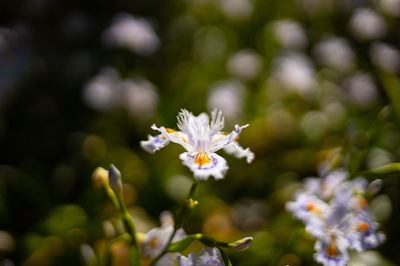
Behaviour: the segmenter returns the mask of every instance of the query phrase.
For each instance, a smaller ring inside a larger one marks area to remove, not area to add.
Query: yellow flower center
[[[364,222],[363,222],[359,224],[358,225],[358,229],[362,231],[364,231],[368,230],[369,226],[369,224]]]
[[[195,162],[197,164],[202,165],[210,163],[211,159],[207,154],[208,153],[201,152],[196,155],[194,163]]]
[[[309,211],[311,211],[319,215],[320,214],[322,214],[322,211],[316,206],[312,202],[308,202],[310,203],[307,203],[306,208]]]

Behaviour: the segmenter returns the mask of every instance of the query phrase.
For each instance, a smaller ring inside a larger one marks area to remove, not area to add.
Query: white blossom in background
[[[145,79],[141,79],[137,79],[129,80],[124,81],[119,84],[119,88],[121,92],[121,102],[125,107],[131,116],[142,119],[146,119],[152,116],[157,106],[158,100],[158,95],[156,91],[155,87],[152,83]]]
[[[86,83],[84,87],[83,96],[84,100],[88,105],[94,109],[102,111],[107,110],[116,105],[118,100],[117,93],[117,86],[120,80],[119,74],[117,70],[111,67],[107,67],[102,69],[99,74]]]
[[[207,248],[202,249],[199,255],[197,256],[195,252],[189,254],[187,257],[183,256],[179,256],[177,257],[179,265],[180,266],[225,266],[225,265],[224,261],[220,252],[217,248],[205,247]]]
[[[349,24],[350,31],[358,38],[362,40],[372,40],[381,38],[385,36],[387,31],[387,26],[382,16],[377,13],[373,10],[369,8],[363,8],[357,8],[351,18]]]
[[[314,178],[306,180],[306,184],[304,189],[297,192],[295,200],[287,203],[286,207],[297,218],[304,222],[306,230],[317,239],[315,246],[316,253],[314,255],[314,259],[318,262],[326,266],[343,266],[348,265],[349,258],[348,253],[349,249],[359,252],[376,247],[384,241],[385,237],[383,233],[378,231],[379,224],[376,222],[367,199],[379,191],[381,180],[376,180],[369,184],[364,178],[358,178],[348,181],[349,174],[343,170],[338,170],[330,173],[325,178]]]
[[[295,91],[302,96],[306,96],[312,91],[315,84],[315,71],[309,58],[303,54],[300,53],[290,52],[278,58],[275,64],[275,70],[273,74],[273,78],[279,82],[285,87],[290,90]]]
[[[102,69],[99,74],[98,74],[86,83],[83,92],[84,101],[91,107],[96,110],[102,111],[106,111],[113,107],[120,107],[126,109],[131,116],[141,120],[145,120],[152,116],[157,105],[158,101],[158,95],[154,85],[149,81],[143,78],[127,79],[121,79],[117,70],[111,67],[107,67]]]
[[[297,22],[291,19],[283,19],[273,23],[273,31],[276,38],[284,48],[295,49],[304,48],[307,44],[307,39],[306,34],[303,27]]]
[[[343,38],[339,38],[330,36],[321,41],[322,42],[317,43],[313,50],[318,60],[325,65],[332,67],[340,71],[344,71],[345,72],[351,70],[354,66],[354,60],[355,56],[347,41]]]
[[[400,16],[400,0],[377,0],[377,5],[380,10],[385,13],[392,16],[396,17]]]
[[[241,20],[249,18],[252,15],[253,11],[253,4],[251,0],[221,0],[220,4],[222,10],[227,17],[233,20]]]
[[[377,42],[379,43],[374,43],[371,47],[370,51],[370,55],[372,59],[373,63],[382,69],[389,72],[396,72],[399,70],[400,64],[400,54],[399,50],[394,47],[384,43],[381,43]]]
[[[185,148],[186,152],[182,153],[179,157],[184,165],[188,167],[193,173],[195,178],[201,180],[207,180],[211,175],[216,179],[222,179],[228,169],[226,160],[214,152],[223,149],[228,153],[240,158],[245,158],[249,164],[254,158],[254,154],[248,148],[244,149],[238,144],[237,139],[242,130],[249,125],[240,126],[235,124],[235,129],[229,134],[225,134],[221,131],[224,126],[224,118],[221,111],[214,110],[211,114],[211,122],[206,112],[196,116],[184,109],[182,109],[178,116],[178,128],[182,131],[176,131],[168,128],[152,125],[152,129],[159,131],[161,134],[154,137],[150,135],[146,141],[141,141],[141,147],[152,154],[172,142],[179,144]]]
[[[245,49],[238,52],[232,55],[228,60],[227,66],[230,73],[236,76],[245,80],[250,80],[255,78],[260,72],[262,68],[263,64],[260,55],[253,51],[249,49]]]
[[[373,103],[377,99],[378,95],[378,91],[373,79],[369,74],[361,72],[357,72],[352,76],[345,81],[343,86],[348,92],[352,101],[356,104],[362,106],[367,106]]]
[[[144,257],[151,260],[158,256],[164,249],[168,243],[168,241],[174,229],[174,222],[172,214],[168,211],[164,211],[160,216],[161,226],[153,229],[144,234],[143,239],[141,242],[141,251]],[[156,266],[169,266],[176,265],[176,258],[181,254],[177,253],[168,253],[163,256],[157,261]],[[186,237],[186,235],[183,229],[178,229],[171,242],[172,243],[179,241]]]
[[[138,18],[126,13],[122,13],[117,15],[116,15],[111,24],[105,31],[103,35],[103,40],[106,45],[126,48],[138,54],[143,55],[149,55],[154,53],[160,45],[160,41],[153,28],[149,21],[143,18]]]
[[[246,91],[244,85],[240,81],[234,80],[230,80],[217,83],[210,88],[210,91],[208,96],[207,105],[209,109],[217,109],[222,110],[227,121],[231,122],[240,119],[242,113]]]

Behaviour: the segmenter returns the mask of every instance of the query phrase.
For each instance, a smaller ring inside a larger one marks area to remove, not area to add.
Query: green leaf
[[[393,106],[398,121],[400,121],[400,81],[396,75],[391,73],[381,71],[380,73],[379,71],[379,76],[385,91],[389,97]]]
[[[194,235],[190,235],[185,238],[181,240],[170,244],[167,250],[167,252],[180,252],[186,249],[196,238]]]
[[[221,254],[223,259],[226,266],[232,266],[232,264],[228,257],[224,252],[222,249],[223,248],[218,248]]]
[[[370,175],[387,175],[389,174],[400,173],[400,163],[392,163],[390,164],[385,165],[375,168],[371,169],[361,172],[361,174]]]

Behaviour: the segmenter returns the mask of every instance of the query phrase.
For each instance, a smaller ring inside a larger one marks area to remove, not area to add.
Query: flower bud
[[[121,174],[119,170],[112,164],[111,165],[109,171],[109,176],[108,174],[109,179],[109,183],[112,190],[113,190],[117,197],[122,195],[122,183]]]
[[[96,187],[97,186],[101,186],[108,183],[108,174],[109,174],[107,170],[101,167],[97,167],[94,171],[92,175],[92,179]]]
[[[192,209],[197,205],[198,205],[199,202],[196,200],[194,200],[191,198],[187,200],[187,204],[190,209]]]
[[[231,243],[229,243],[229,246],[236,251],[241,251],[245,250],[249,248],[253,240],[253,238],[251,237],[246,237]]]
[[[372,195],[374,195],[378,193],[382,187],[382,185],[383,181],[381,179],[377,179],[373,181],[368,185],[368,192]]]

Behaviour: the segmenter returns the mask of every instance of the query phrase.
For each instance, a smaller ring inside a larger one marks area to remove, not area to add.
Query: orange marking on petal
[[[326,252],[328,255],[328,256],[332,257],[336,257],[338,254],[338,249],[336,244],[334,240],[332,240],[332,241],[329,245],[326,250]]]
[[[368,230],[369,226],[369,224],[364,222],[363,222],[359,224],[358,225],[358,229],[362,231],[364,231]]]
[[[317,214],[321,214],[323,212],[317,207],[316,207],[314,203],[310,202],[308,204],[307,202],[306,209],[309,211],[311,211]]]
[[[170,133],[175,133],[175,131],[171,129],[167,128],[166,129],[167,133],[172,134]]]
[[[368,201],[366,200],[361,196],[356,196],[357,201],[358,205],[358,207],[362,209],[368,207]]]
[[[152,238],[148,243],[148,246],[151,248],[153,248],[157,245],[159,241],[157,237]]]
[[[198,153],[195,158],[195,161],[193,161],[197,164],[202,165],[210,163],[211,159],[207,154],[202,152],[203,153]]]

